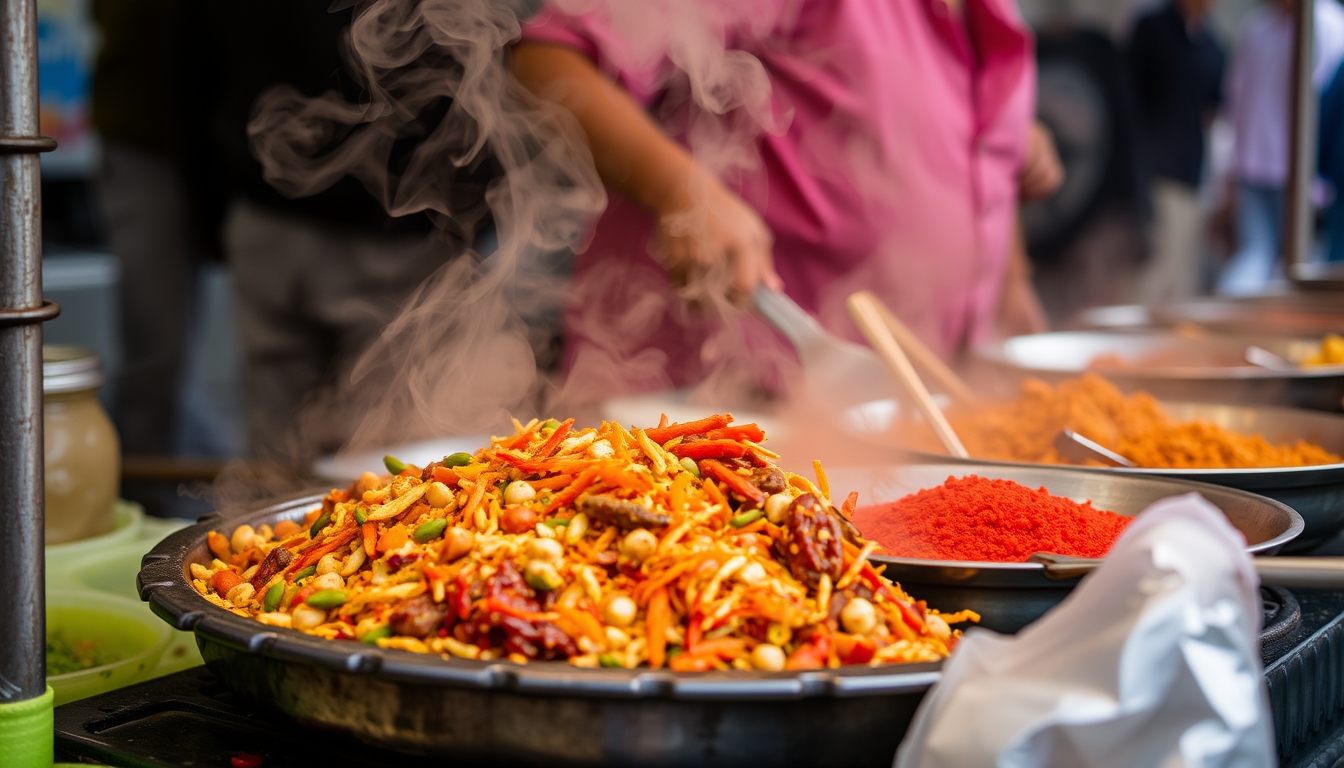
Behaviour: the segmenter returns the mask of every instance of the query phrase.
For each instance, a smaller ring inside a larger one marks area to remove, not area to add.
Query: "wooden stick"
[[[909,358],[931,378],[936,385],[963,407],[972,408],[978,406],[978,398],[962,378],[943,362],[941,358],[928,347],[874,295],[862,290],[861,294],[877,308],[887,328]]]
[[[850,316],[873,348],[893,372],[911,397],[944,446],[951,455],[964,459],[970,456],[944,415],[935,403],[901,346],[892,335],[883,319],[880,306],[871,294],[859,292],[848,296],[847,305]]]

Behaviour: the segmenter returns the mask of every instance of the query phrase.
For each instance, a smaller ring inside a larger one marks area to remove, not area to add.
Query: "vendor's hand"
[[[1050,196],[1062,185],[1064,178],[1064,170],[1056,149],[1051,133],[1041,122],[1035,121],[1031,126],[1026,154],[1023,166],[1019,174],[1019,197],[1025,201],[1037,200]]]
[[[772,255],[773,235],[759,215],[735,194],[707,174],[700,172],[695,175],[687,194],[658,217],[656,244],[658,255],[673,280],[685,288],[686,299],[697,304],[707,304],[722,296],[737,306],[748,306],[758,285],[763,284],[782,291],[783,283],[774,269]]]

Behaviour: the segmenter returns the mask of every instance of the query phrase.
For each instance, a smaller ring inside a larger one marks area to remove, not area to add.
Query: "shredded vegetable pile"
[[[936,660],[947,656],[961,635],[949,625],[978,618],[972,611],[943,615],[908,596],[867,560],[877,544],[865,542],[850,521],[857,492],[836,510],[819,463],[816,482],[779,469],[756,424],[733,426],[730,415],[715,415],[699,421],[629,430],[613,423],[575,431],[572,422],[534,421],[472,454],[456,453],[421,469],[387,457],[389,476],[366,473],[348,489],[331,491],[303,521],[209,533],[212,564],[191,564],[193,585],[208,601],[240,615],[325,638],[470,659],[565,660],[579,666],[777,670]]]

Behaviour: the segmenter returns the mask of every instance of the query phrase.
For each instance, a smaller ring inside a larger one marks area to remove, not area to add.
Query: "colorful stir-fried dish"
[[[936,660],[947,656],[961,635],[949,625],[978,618],[972,611],[944,615],[911,598],[867,560],[875,548],[850,522],[857,493],[836,510],[819,463],[816,482],[778,468],[756,424],[734,426],[728,414],[696,421],[628,431],[615,423],[574,431],[572,422],[534,421],[472,454],[456,453],[421,469],[387,457],[389,476],[366,473],[348,489],[331,491],[304,521],[208,534],[213,563],[190,565],[193,585],[206,599],[241,616],[326,638],[471,659],[566,660],[577,666],[647,667],[687,671],[739,669],[781,670]]]

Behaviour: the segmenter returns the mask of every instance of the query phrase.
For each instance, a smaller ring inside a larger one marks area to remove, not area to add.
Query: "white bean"
[[[235,529],[232,535],[230,542],[231,549],[235,553],[240,553],[253,546],[256,533],[252,526],[244,524]]]
[[[316,628],[326,621],[326,611],[306,605],[296,606],[291,613],[292,628],[302,630]]]
[[[623,595],[618,595],[607,602],[603,612],[605,623],[619,627],[627,627],[635,620],[637,612],[637,606],[631,598]]]
[[[780,525],[784,523],[786,519],[793,500],[787,493],[782,492],[771,495],[767,500],[765,506],[765,511],[767,519],[773,524]]]
[[[328,553],[320,558],[316,568],[316,574],[320,576],[333,573],[338,573],[341,569],[342,563],[335,553]]]
[[[780,671],[784,669],[786,661],[785,654],[779,646],[767,643],[763,643],[756,646],[751,653],[751,662],[755,668],[765,671]]]
[[[366,553],[363,546],[358,546],[345,561],[344,565],[339,572],[342,577],[348,577],[356,573],[366,560]]]
[[[573,544],[581,540],[588,529],[589,525],[589,520],[585,513],[577,513],[571,520],[565,531],[565,539],[567,543]]]
[[[852,634],[866,634],[874,629],[877,623],[876,611],[872,603],[863,598],[853,598],[847,602],[841,612],[841,621],[846,631]]]
[[[338,589],[344,588],[345,584],[344,579],[336,572],[330,572],[315,578],[311,583],[317,590]]]
[[[504,500],[507,505],[513,505],[522,504],[533,499],[537,495],[534,487],[528,482],[521,480],[515,480],[507,485],[504,490]]]
[[[443,482],[435,481],[429,485],[424,497],[433,508],[443,508],[449,506],[455,499],[450,489]]]

